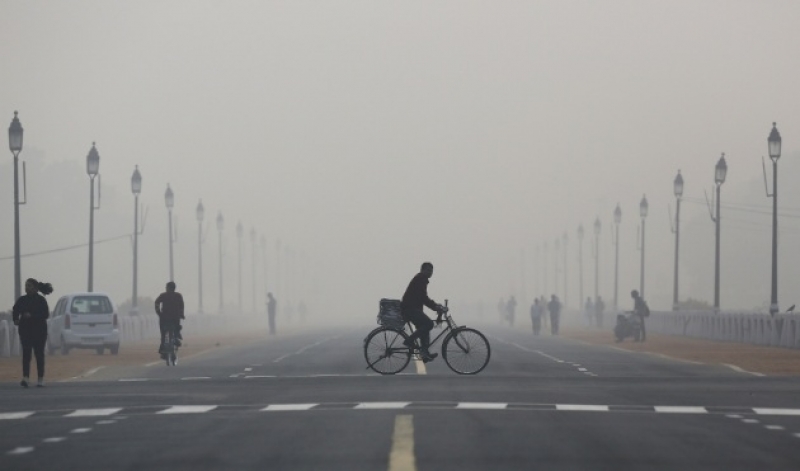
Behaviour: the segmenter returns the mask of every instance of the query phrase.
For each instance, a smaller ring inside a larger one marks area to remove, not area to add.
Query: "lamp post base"
[[[770,315],[774,315],[779,312],[779,308],[777,303],[773,303],[775,304],[771,304],[769,309]]]

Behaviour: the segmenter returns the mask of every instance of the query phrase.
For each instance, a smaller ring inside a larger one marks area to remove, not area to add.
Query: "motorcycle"
[[[641,341],[641,319],[631,311],[627,312],[618,314],[614,332],[617,343],[621,342],[628,337],[632,337],[635,342]]]

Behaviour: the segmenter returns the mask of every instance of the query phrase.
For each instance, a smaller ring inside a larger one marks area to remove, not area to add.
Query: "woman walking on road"
[[[52,286],[48,283],[42,283],[30,277],[25,284],[26,294],[20,297],[13,306],[12,316],[13,322],[17,326],[22,348],[22,356],[23,378],[20,384],[24,387],[28,388],[31,357],[32,350],[36,360],[38,378],[37,387],[44,387],[45,345],[47,337],[47,321],[50,312],[46,299],[38,293],[47,295],[53,292]]]

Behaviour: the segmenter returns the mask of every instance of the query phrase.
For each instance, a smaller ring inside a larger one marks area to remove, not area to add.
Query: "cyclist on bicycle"
[[[427,292],[427,286],[433,273],[433,266],[429,261],[422,264],[419,274],[413,277],[406,290],[401,302],[401,312],[404,320],[412,323],[417,329],[403,344],[412,349],[416,338],[421,338],[421,357],[424,362],[432,361],[438,354],[429,352],[428,348],[430,343],[430,332],[433,328],[433,322],[423,311],[423,305],[437,312],[437,323],[442,323],[442,315],[447,309],[429,298]]]
[[[184,310],[184,303],[182,295],[176,291],[176,285],[172,280],[166,284],[166,292],[160,294],[155,301],[155,308],[156,312],[159,317],[159,324],[161,335],[161,343],[159,349],[159,353],[163,355],[165,352],[165,345],[168,333],[172,331],[175,338],[176,346],[180,346],[180,323],[181,319],[185,319]]]

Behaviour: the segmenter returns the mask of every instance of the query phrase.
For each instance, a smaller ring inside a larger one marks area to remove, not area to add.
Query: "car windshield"
[[[105,296],[79,296],[72,299],[72,300],[69,312],[73,314],[105,314],[112,313],[113,311],[109,298]]]

